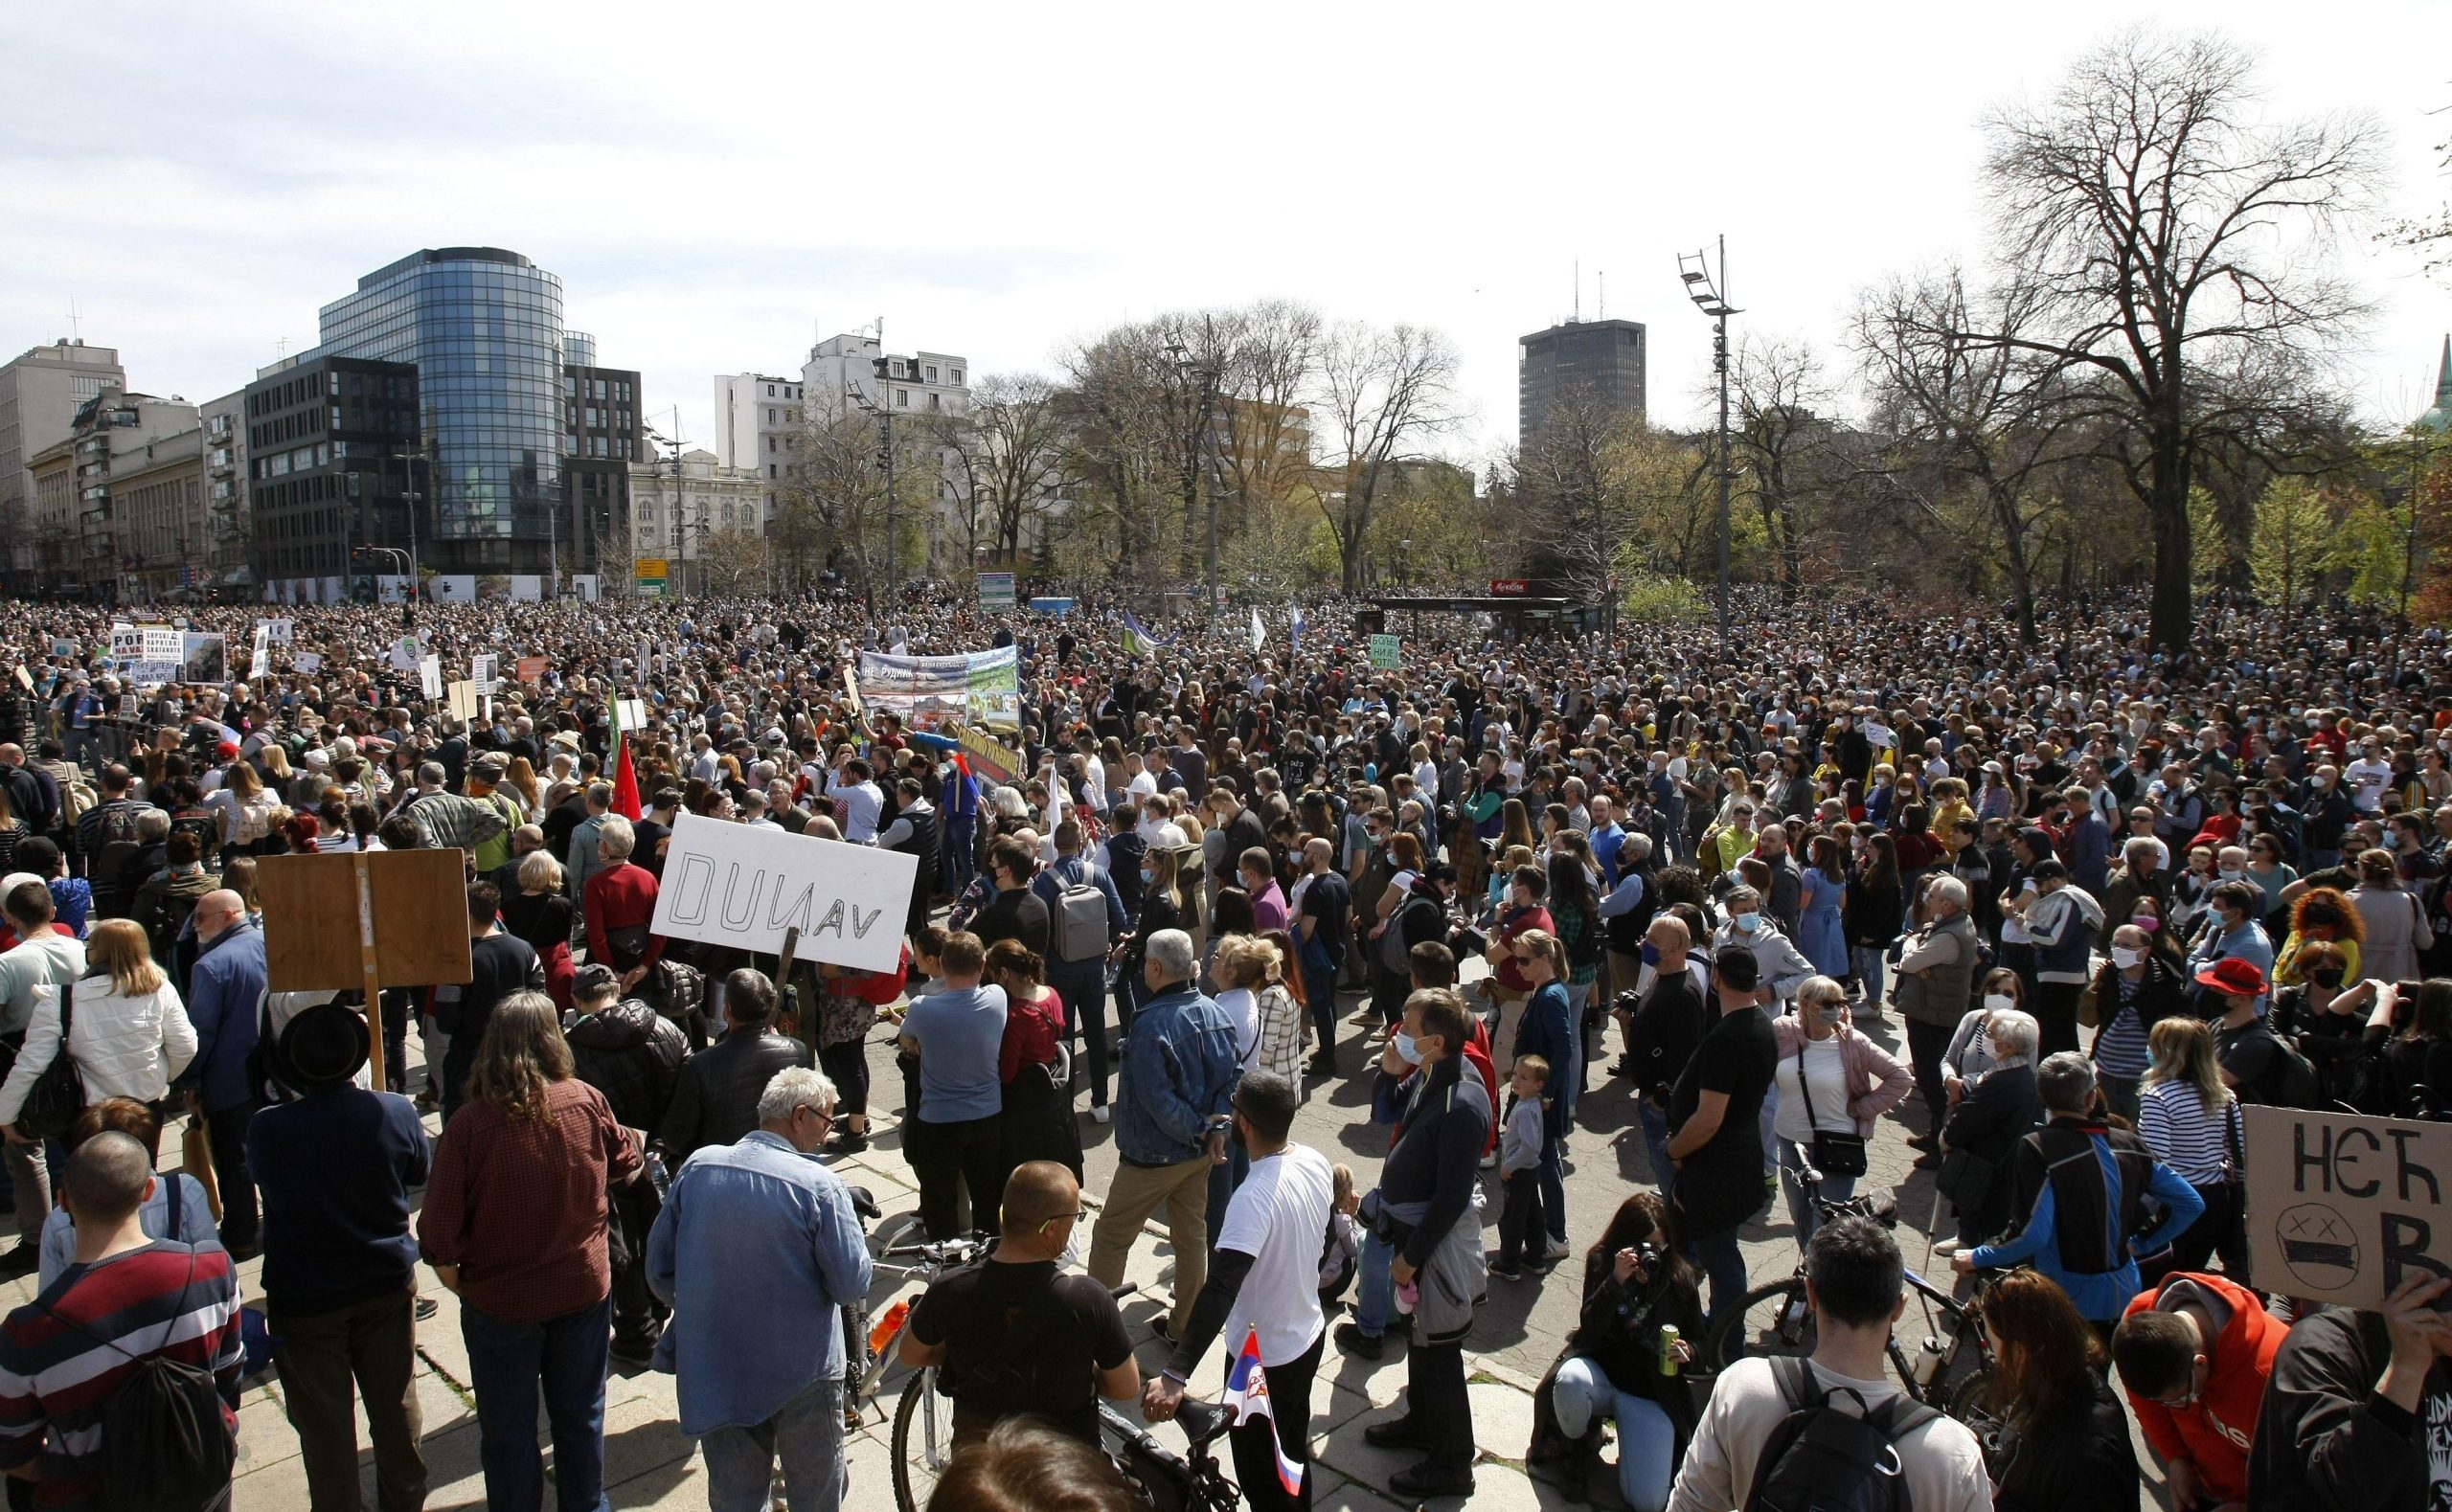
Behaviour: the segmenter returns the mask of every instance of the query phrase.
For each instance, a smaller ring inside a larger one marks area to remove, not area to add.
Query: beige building
[[[28,350],[0,368],[0,538],[7,541],[5,559],[0,559],[14,588],[24,594],[39,587],[40,547],[34,513],[34,485],[32,462],[35,455],[67,438],[79,407],[107,388],[125,388],[125,374],[116,350],[87,346],[79,340],[65,339]]]
[[[45,584],[90,599],[126,601],[154,598],[182,587],[201,589],[207,579],[212,539],[206,504],[204,430],[198,409],[183,400],[129,393],[114,384],[85,401],[75,413],[67,441],[44,449],[29,461],[34,480],[34,555]]]
[[[759,469],[722,465],[713,451],[693,449],[680,455],[678,491],[673,460],[634,463],[629,471],[634,562],[666,562],[665,592],[676,595],[694,591],[709,539],[735,530],[764,534],[766,483]],[[607,594],[622,592],[621,581],[608,572]],[[658,579],[637,578],[642,585]],[[660,591],[641,586],[641,593]]]

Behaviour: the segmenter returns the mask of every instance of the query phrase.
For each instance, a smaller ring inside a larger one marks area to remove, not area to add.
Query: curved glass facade
[[[560,280],[514,253],[487,248],[424,250],[362,279],[356,291],[320,310],[320,335],[326,354],[417,363],[421,401],[433,437],[437,485],[424,528],[439,541],[467,541],[465,569],[507,571],[514,566],[511,541],[546,541],[550,518],[564,503],[561,359],[563,303]]]

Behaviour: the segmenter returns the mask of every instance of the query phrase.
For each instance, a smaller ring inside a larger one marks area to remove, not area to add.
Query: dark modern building
[[[1644,325],[1620,319],[1586,322],[1573,321],[1521,338],[1519,345],[1519,440],[1528,440],[1541,430],[1553,406],[1570,394],[1582,394],[1602,404],[1641,416],[1646,412],[1646,336]]]
[[[268,371],[242,392],[255,582],[269,585],[281,602],[373,598],[376,575],[404,575],[411,545],[410,483],[414,475],[421,490],[427,469],[420,453],[420,371],[414,364],[315,353]],[[422,538],[431,510],[421,509],[418,531]]]
[[[456,247],[421,250],[360,279],[356,291],[320,310],[321,348],[309,357],[370,359],[415,366],[427,448],[433,462],[432,497],[420,500],[419,562],[427,573],[480,575],[546,574],[570,499],[562,477],[566,441],[562,375],[563,301],[560,280],[516,253],[495,248]]]
[[[632,463],[648,457],[638,399],[642,375],[636,371],[597,367],[594,339],[579,332],[565,332],[563,346],[564,467],[570,507],[557,525],[560,562],[574,574],[598,574],[602,579],[627,578],[631,570],[629,469]]]

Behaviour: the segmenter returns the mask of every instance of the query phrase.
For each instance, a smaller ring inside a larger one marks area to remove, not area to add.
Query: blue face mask
[[[1419,1066],[1420,1054],[1413,1036],[1399,1028],[1394,1035],[1394,1045],[1400,1058],[1410,1065]]]
[[[1147,868],[1142,868],[1139,873],[1141,881],[1145,886],[1154,882],[1154,874],[1152,870]]]
[[[1646,966],[1657,966],[1659,962],[1659,951],[1655,945],[1647,940],[1641,945],[1640,958],[1643,964]]]
[[[1759,928],[1760,917],[1759,913],[1750,912],[1735,914],[1732,921],[1737,931],[1749,934]]]

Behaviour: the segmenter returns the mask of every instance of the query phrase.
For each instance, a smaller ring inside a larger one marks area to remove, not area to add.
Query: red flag
[[[642,819],[643,813],[635,773],[626,739],[623,737],[619,741],[612,804],[612,811],[634,823]]]

